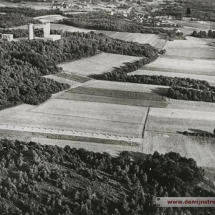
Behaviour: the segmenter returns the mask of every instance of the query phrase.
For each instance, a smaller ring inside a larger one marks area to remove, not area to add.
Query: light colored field
[[[22,126],[29,126],[34,128],[47,129],[52,129],[59,130],[64,129],[69,131],[73,130],[74,131],[81,132],[96,133],[104,135],[127,136],[139,138],[142,136],[143,124],[147,112],[147,108],[131,106],[127,106],[111,104],[94,103],[90,102],[71,101],[55,99],[52,99],[37,107],[30,110],[24,111],[19,106],[0,111],[0,118],[1,124],[9,125]],[[32,128],[32,133],[34,130]]]
[[[93,88],[107,89],[114,90],[120,90],[124,91],[137,92],[148,93],[152,92],[158,88],[162,88],[167,91],[169,87],[167,87],[163,86],[163,87],[156,85],[148,85],[133,83],[120,82],[108,81],[96,80],[92,80],[84,85],[84,87]]]
[[[59,22],[57,21],[67,18],[61,15],[44,15],[46,16],[41,16],[33,18],[33,19],[38,20],[39,20],[44,23],[47,22]]]
[[[60,64],[57,66],[61,67],[68,72],[88,76],[94,74],[101,74],[105,72],[109,72],[115,67],[119,67],[123,65],[124,63],[128,62],[132,62],[136,60],[141,59],[141,57],[136,57],[124,55],[112,54],[106,53],[102,53],[91,57],[80,60]]]
[[[187,40],[176,40],[168,43],[168,47],[166,50],[166,54],[164,55],[168,55],[176,57],[178,56],[191,58],[208,59],[215,59],[215,47],[209,46],[208,45],[206,41],[204,39],[191,37],[187,37]]]
[[[141,146],[134,147],[130,146],[111,145],[109,144],[86,142],[73,141],[63,140],[52,139],[44,138],[37,138],[33,137],[32,139],[31,137],[31,141],[37,142],[42,144],[53,145],[57,145],[61,147],[66,147],[64,146],[69,145],[72,149],[73,147],[78,148],[84,148],[87,150],[95,152],[106,152],[112,155],[112,156],[116,156],[122,151],[135,151],[137,152],[141,150]]]
[[[193,32],[195,30],[199,31],[200,30],[208,31],[210,29],[215,29],[215,25],[214,22],[207,21],[201,22],[203,21],[191,21],[185,20],[187,21],[179,20],[173,20],[173,22],[182,26],[184,27],[180,29],[182,30],[182,32],[188,33],[188,34]]]
[[[167,72],[169,71],[165,72],[158,71],[144,70],[137,70],[131,73],[128,73],[128,75],[146,75],[150,76],[154,75],[161,76],[176,77],[181,78],[188,78],[202,80],[209,82],[211,84],[215,84],[215,77],[213,76],[198,75],[192,74],[181,73],[173,72]]]
[[[195,101],[179,100],[169,99],[168,103],[168,107],[166,108],[174,109],[178,109],[193,110],[200,111],[211,112],[215,112],[215,103],[201,102]]]
[[[155,131],[177,132],[188,131],[191,129],[199,129],[205,131],[211,132],[214,128],[215,122],[215,113],[213,112],[199,111],[194,110],[174,109],[151,108],[149,114],[148,120],[146,126],[146,130]]]
[[[96,31],[96,33],[102,33],[106,35],[115,39],[118,39],[126,41],[131,41],[136,42],[142,44],[147,44],[147,43],[159,49],[165,48],[164,47],[166,43],[166,41],[165,40],[160,38],[159,35],[153,34],[149,34],[133,33],[123,32],[105,31]]]
[[[153,62],[145,66],[143,69],[148,70],[165,72],[182,73],[188,74],[207,75],[215,75],[215,61],[211,60],[205,60],[195,59],[191,60],[187,59],[179,59],[181,58],[173,59],[164,57],[160,57],[162,58],[159,58]]]
[[[152,152],[157,151],[160,153],[167,153],[172,151],[175,152],[180,153],[180,155],[188,158],[192,158],[196,160],[198,165],[204,167],[215,167],[215,140],[210,140],[207,138],[198,138],[185,136],[180,134],[176,134],[164,132],[154,132],[148,131],[146,132],[145,133],[145,138],[143,142],[143,152],[148,154],[149,153],[154,153]]]
[[[67,84],[71,86],[78,86],[79,84],[79,82],[74,81],[59,77],[55,75],[46,75],[48,76],[43,76],[43,77],[54,80],[55,81],[62,83]]]
[[[109,104],[105,104],[99,103],[78,101],[54,99],[52,99],[42,105],[39,106],[31,110],[36,113],[45,113],[53,115],[75,116],[76,117],[95,119],[109,121],[123,122],[132,123],[141,123],[143,114],[146,112],[146,109],[132,106],[127,106],[127,107],[120,105]]]

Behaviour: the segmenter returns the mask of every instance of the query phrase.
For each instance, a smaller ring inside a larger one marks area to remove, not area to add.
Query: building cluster
[[[49,22],[47,23],[43,23],[43,29],[44,37],[40,38],[34,36],[34,24],[28,24],[28,38],[29,40],[38,39],[48,41],[46,40],[56,41],[54,40],[59,40],[61,39],[61,35],[56,35],[52,34],[51,36],[50,31],[50,24]]]
[[[52,8],[53,9],[87,9],[89,7],[86,1],[82,3],[81,2],[79,3],[80,2],[75,3],[65,2],[54,2]],[[90,0],[89,3],[92,3],[93,0]]]
[[[35,39],[40,40],[49,41],[47,40],[54,41],[59,40],[61,39],[61,35],[58,35],[50,34],[50,23],[44,23],[43,26],[43,37],[35,37],[34,32],[34,24],[30,24],[32,23],[28,24],[28,39],[31,40]],[[13,34],[2,34],[1,37],[2,40],[11,41],[13,41]]]

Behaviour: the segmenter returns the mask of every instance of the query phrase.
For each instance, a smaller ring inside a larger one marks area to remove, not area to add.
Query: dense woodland
[[[34,17],[46,15],[55,14],[60,14],[62,13],[58,10],[37,10],[30,8],[9,7],[0,7],[0,13],[7,13],[5,14],[0,14],[0,28],[8,28],[18,26],[25,25],[29,23],[40,23],[40,21],[32,19]]]
[[[61,40],[53,42],[51,41],[45,42],[41,40],[34,40],[30,41],[26,40],[22,40],[17,42],[9,42],[1,41],[0,46],[0,107],[3,108],[23,102],[30,104],[38,104],[45,101],[46,99],[50,98],[51,94],[67,88],[67,85],[58,83],[54,81],[46,79],[40,76],[58,73],[62,69],[57,67],[57,64],[68,61],[75,60],[95,55],[101,51],[111,53],[136,56],[140,56],[147,60],[154,59],[158,56],[158,50],[149,45],[143,45],[136,43],[112,39],[102,34],[99,35],[92,32],[86,34],[77,32],[72,33],[68,32],[54,31],[50,31],[53,33],[62,33],[63,37]],[[21,32],[21,29],[16,31]],[[39,30],[38,34],[42,32]],[[23,32],[27,32],[24,29]]]
[[[215,208],[156,208],[154,200],[155,196],[169,196],[173,197],[182,196],[206,197],[215,195],[214,193],[203,188],[204,180],[204,173],[203,169],[199,168],[194,160],[182,157],[178,154],[173,152],[163,155],[156,152],[152,155],[145,155],[140,153],[131,155],[127,152],[123,152],[117,157],[113,157],[107,153],[102,154],[74,148],[67,146],[63,148],[57,146],[47,145],[41,145],[33,142],[27,143],[17,141],[1,140],[0,145],[0,210],[2,215],[8,214],[51,215],[81,214],[86,215],[141,215],[145,214],[150,215],[213,215]]]
[[[143,24],[132,21],[128,21],[123,18],[120,18],[116,16],[112,16],[105,12],[90,12],[92,13],[80,14],[69,14],[66,16],[70,19],[64,19],[58,22],[60,23],[77,27],[91,29],[98,30],[117,31],[121,32],[142,33],[146,33],[157,34],[164,33],[166,34],[168,38],[177,38],[175,37],[181,38],[183,37],[183,33],[178,34],[173,30],[166,30],[162,28],[146,27]]]
[[[215,31],[209,30],[207,31],[209,32],[203,31],[198,31],[200,32],[194,31],[192,31],[194,32],[190,35],[194,37],[205,38],[215,38]]]

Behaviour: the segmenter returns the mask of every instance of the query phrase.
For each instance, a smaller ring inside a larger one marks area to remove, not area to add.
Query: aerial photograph
[[[215,215],[215,0],[36,0],[0,0],[0,215]]]

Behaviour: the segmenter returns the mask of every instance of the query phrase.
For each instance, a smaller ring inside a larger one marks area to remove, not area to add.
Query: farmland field
[[[215,30],[215,24],[214,22],[206,21],[191,21],[185,20],[187,21],[179,20],[173,20],[173,22],[182,26],[184,27],[180,28],[181,31],[188,34],[192,33],[195,30],[199,31],[198,30],[200,29],[206,31],[210,30],[209,29],[213,30],[211,29]]]
[[[175,133],[177,132],[188,131],[191,129],[196,129],[210,132],[214,129],[215,119],[215,113],[213,112],[209,112],[193,110],[170,109],[153,108],[151,108],[149,114],[148,120],[146,126],[146,130],[155,131],[173,132]]]
[[[114,67],[119,67],[123,65],[124,63],[128,62],[132,62],[136,60],[141,59],[141,57],[135,57],[124,55],[112,54],[106,53],[102,53],[91,57],[80,60],[64,63],[57,65],[61,67],[68,72],[69,72],[81,75],[88,76],[94,74],[102,74],[102,73],[111,71]]]
[[[146,109],[142,108],[129,106],[127,106],[125,110],[124,106],[118,105],[109,104],[109,105],[105,104],[88,102],[76,101],[61,100],[57,99],[52,99],[44,104],[33,109],[32,108],[32,112],[37,113],[45,113],[54,115],[58,115],[73,116],[77,117],[95,119],[109,121],[123,122],[132,123],[141,123],[143,114],[144,114],[145,110]]]
[[[173,109],[178,109],[193,110],[197,110],[207,112],[215,112],[215,103],[201,102],[195,101],[179,100],[170,99],[168,102],[168,108]]]
[[[162,132],[146,131],[145,134],[143,142],[143,152],[147,154],[150,153],[154,153],[152,152],[157,151],[160,153],[166,153],[172,151],[179,153],[180,153],[181,156],[184,156],[188,158],[192,158],[196,160],[198,165],[204,167],[214,167],[215,159],[215,140],[211,140],[207,138],[202,138],[190,137],[179,134],[175,134],[166,132]]]
[[[168,47],[165,55],[168,55],[176,57],[199,58],[202,59],[214,59],[215,57],[215,48],[211,46],[208,46],[208,44],[205,39],[191,37],[187,37],[187,40],[176,40],[169,43],[168,42]]]
[[[118,90],[110,90],[99,88],[91,88],[83,87],[79,87],[77,88],[71,89],[66,92],[72,93],[85,94],[89,95],[102,96],[118,98],[130,99],[149,100],[160,101],[164,101],[165,99],[164,97],[159,95],[155,93],[146,93],[148,92],[143,93],[137,92],[133,92]]]
[[[207,75],[214,76],[215,74],[215,69],[214,71],[215,65],[215,61],[209,60],[193,59],[182,59],[178,58],[172,59],[165,56],[160,58],[142,68],[145,70],[148,70],[166,72],[177,73],[203,75]]]
[[[142,134],[143,124],[147,112],[147,108],[131,106],[118,105],[114,104],[108,104],[88,102],[66,100],[52,99],[34,109],[33,106],[26,106],[24,105],[0,111],[0,118],[1,124],[19,126],[31,126],[34,131],[34,128],[47,129],[54,129],[59,130],[63,129],[81,132],[98,133],[100,134],[128,136],[140,138]],[[26,112],[22,107],[26,108]]]
[[[165,48],[164,47],[166,43],[166,40],[162,39],[159,35],[153,34],[149,34],[133,33],[121,32],[103,31],[96,31],[96,33],[102,33],[106,35],[115,39],[119,39],[121,40],[137,42],[141,44],[147,44],[147,43],[159,49]]]
[[[58,94],[53,96],[54,98],[59,99],[71,100],[78,101],[96,102],[103,103],[117,104],[124,105],[134,106],[151,107],[163,107],[163,108],[167,106],[167,102],[163,101],[146,100],[138,99],[119,98],[111,97],[107,97],[103,95],[101,96],[96,95],[92,95],[73,93],[61,93],[63,94]]]
[[[106,152],[114,156],[118,155],[121,151],[134,151],[138,152],[141,150],[141,146],[135,146],[137,147],[132,146],[112,145],[108,144],[108,145],[102,143],[104,142],[98,143],[74,141],[63,140],[44,138],[33,137],[32,136],[31,141],[42,143],[40,144],[57,145],[63,147],[64,147],[67,145],[69,145],[72,149],[73,147],[78,148],[84,148],[87,150],[97,152]]]
[[[158,87],[160,91],[161,89],[162,88],[163,93],[167,92],[168,88],[168,87],[163,86],[163,87],[156,85],[146,85],[134,83],[120,82],[109,81],[97,80],[93,80],[85,84],[85,87],[92,88],[106,89],[113,90],[122,90],[124,91],[135,92],[150,93],[154,91],[155,91]]]

